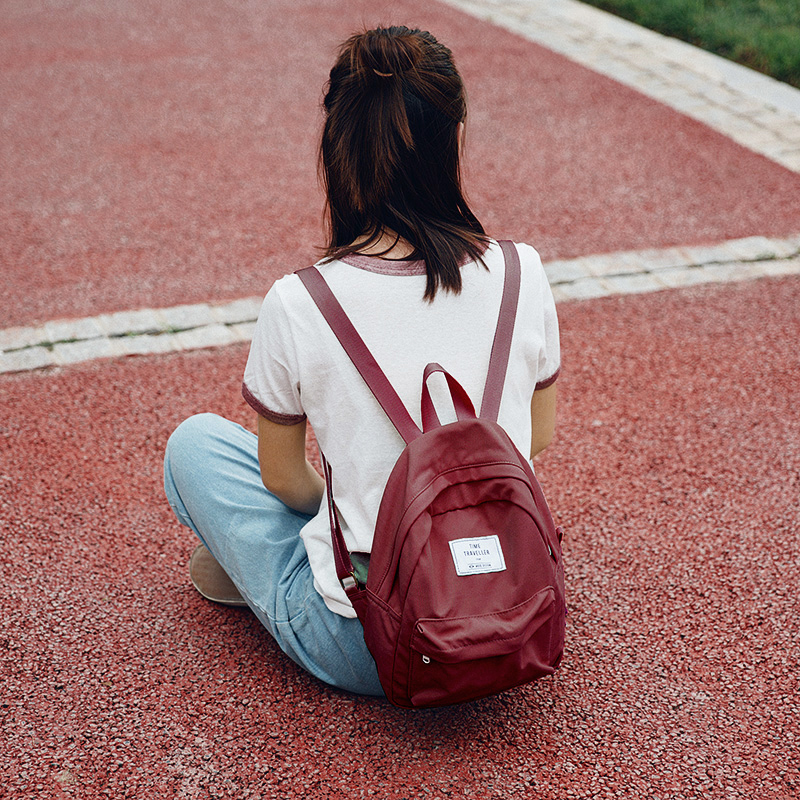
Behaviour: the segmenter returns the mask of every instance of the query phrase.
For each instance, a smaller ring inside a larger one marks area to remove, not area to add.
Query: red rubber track
[[[87,364],[65,369],[0,377],[6,409],[0,427],[0,565],[2,796],[10,798],[419,798],[713,798],[794,798],[800,791],[797,586],[800,582],[800,350],[800,280],[794,277],[561,305],[565,359],[557,439],[539,463],[539,474],[560,523],[564,524],[570,611],[566,659],[557,677],[474,704],[431,712],[408,712],[326,688],[291,664],[246,610],[221,608],[203,600],[189,584],[186,566],[194,541],[173,518],[162,495],[160,462],[167,437],[180,420],[194,412],[212,410],[249,424],[252,414],[238,395],[245,347]]]
[[[471,104],[466,183],[476,211],[492,234],[534,243],[547,259],[626,249],[715,242],[747,235],[795,235],[800,217],[800,177],[658,103],[510,33],[433,2],[281,0],[96,0],[22,0],[3,3],[0,31],[0,198],[1,328],[123,309],[212,301],[263,294],[277,276],[309,262],[321,240],[322,199],[316,185],[315,154],[322,88],[339,42],[364,23],[405,22],[431,29],[453,49],[467,83]]]

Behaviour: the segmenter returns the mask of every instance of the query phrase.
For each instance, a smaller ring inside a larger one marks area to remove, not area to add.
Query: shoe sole
[[[209,600],[224,605],[240,607],[248,605],[228,575],[206,547],[201,544],[195,549],[190,558],[189,567],[190,578],[193,585],[200,595]]]

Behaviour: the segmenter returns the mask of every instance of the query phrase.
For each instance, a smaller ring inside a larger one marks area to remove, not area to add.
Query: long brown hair
[[[460,265],[468,260],[479,260],[489,242],[482,225],[471,211],[462,193],[459,154],[459,125],[466,117],[465,91],[450,51],[428,32],[395,26],[357,33],[344,43],[331,73],[323,103],[326,114],[320,149],[320,169],[327,197],[328,240],[325,253],[328,258],[339,258],[375,244],[385,232],[392,232],[415,248],[410,258],[424,260],[428,274],[425,298],[432,301],[439,287],[459,293],[461,286]],[[362,236],[367,240],[354,244]]]

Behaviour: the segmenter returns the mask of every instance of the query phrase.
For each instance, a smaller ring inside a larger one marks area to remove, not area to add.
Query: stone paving
[[[493,22],[630,87],[712,127],[746,147],[764,155],[793,171],[800,172],[800,90],[764,75],[673,38],[667,37],[575,0],[443,0],[476,17]]]
[[[74,320],[55,320],[40,326],[0,330],[0,373],[29,370],[101,358],[191,350],[249,341],[262,301],[262,297],[250,297],[223,304],[200,304],[122,312]],[[800,234],[786,239],[755,237],[733,240],[714,246],[693,246],[611,253],[547,262],[545,268],[557,302],[663,290],[713,282],[727,282],[800,273]]]
[[[661,35],[574,0],[444,0],[473,16],[497,24],[627,85],[698,120],[793,171],[800,172],[800,90],[678,41]],[[196,349],[248,341],[261,303],[261,297],[248,297],[225,304],[199,304],[160,309],[141,309],[74,320],[54,320],[40,326],[0,330],[0,373],[23,371],[101,358]],[[692,246],[594,255],[544,264],[557,302],[684,287],[701,283],[733,281],[800,273],[800,233],[786,239],[751,237],[703,247]]]

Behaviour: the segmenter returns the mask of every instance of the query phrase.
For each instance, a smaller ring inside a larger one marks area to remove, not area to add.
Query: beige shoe
[[[219,603],[232,606],[246,606],[247,604],[228,575],[206,547],[201,544],[193,551],[189,564],[189,572],[192,583],[197,590],[204,598]]]

